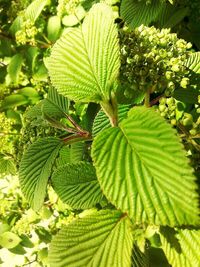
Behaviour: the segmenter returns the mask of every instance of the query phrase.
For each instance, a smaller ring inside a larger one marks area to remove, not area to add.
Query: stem
[[[146,94],[145,95],[144,106],[148,108],[149,106],[150,108],[150,90],[147,90]]]
[[[71,135],[67,137],[62,140],[66,143],[64,144],[71,144],[77,142],[84,141],[88,140],[86,141],[92,140],[92,138],[89,134],[89,136],[84,135],[86,136],[81,135],[83,136],[79,135]]]
[[[150,106],[152,106],[156,104],[160,99],[161,98],[163,97],[163,93],[162,95],[158,96],[154,99],[151,101],[150,102]]]
[[[111,96],[111,101],[106,101],[101,103],[101,106],[104,112],[105,112],[109,119],[112,126],[112,127],[116,127],[118,124],[118,111],[117,102],[115,97],[114,94],[112,98]]]

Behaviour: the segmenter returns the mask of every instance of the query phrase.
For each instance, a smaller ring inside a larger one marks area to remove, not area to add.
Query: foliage
[[[29,264],[36,266],[142,266],[198,266],[200,262],[198,253],[200,228],[199,209],[200,93],[200,44],[198,24],[199,20],[199,1],[159,0],[93,0],[62,0],[6,1],[0,0],[2,4],[1,14],[0,45],[0,110],[1,134],[0,147],[0,184],[1,188],[0,229],[0,260],[4,266],[13,264],[6,262],[6,258],[15,257],[14,266],[22,266]],[[16,178],[19,178],[20,189]]]

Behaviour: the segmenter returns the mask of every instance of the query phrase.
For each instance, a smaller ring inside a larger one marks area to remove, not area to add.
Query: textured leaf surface
[[[31,205],[33,209],[38,210],[40,209],[43,203],[46,194],[46,190],[48,179],[52,171],[52,167],[57,156],[59,151],[63,144],[58,138],[52,137],[45,138],[39,139],[34,143],[30,146],[23,156],[22,160],[20,164],[19,175],[19,179],[22,191],[27,199]]]
[[[118,267],[131,267],[131,253],[133,240],[130,227],[130,221],[121,212],[112,210],[101,210],[76,221],[66,226],[54,237],[50,247],[49,257],[50,261],[50,266],[65,267],[90,267],[105,267],[109,266]]]
[[[192,53],[186,63],[186,66],[190,69],[196,73],[200,74],[200,52],[195,52],[197,53]]]
[[[62,147],[60,151],[59,152],[59,156],[56,160],[56,163],[58,167],[59,167],[66,164],[72,163],[76,163],[82,161],[83,159],[84,144],[82,142],[78,142],[67,146]]]
[[[0,153],[0,178],[2,174],[5,175],[10,174],[14,175],[16,172],[16,167],[12,158],[3,154]]]
[[[200,266],[200,255],[199,251],[200,245],[200,230],[190,230],[186,229],[182,230],[180,229],[176,229],[176,231],[172,230],[170,236],[170,232],[167,228],[167,231],[164,232],[160,235],[162,244],[162,248],[170,264],[174,267],[189,267]]]
[[[155,19],[158,15],[162,8],[163,3],[159,0],[152,0],[151,4],[147,5],[145,1],[129,0],[122,0],[121,7],[121,15],[129,25],[133,28],[140,26],[142,24],[147,25]]]
[[[195,183],[195,178],[189,165],[181,144],[174,131],[154,110],[143,107],[135,107],[129,111],[128,118],[123,120],[118,127],[105,130],[100,133],[94,140],[92,147],[92,156],[101,188],[106,197],[118,208],[127,213],[137,223],[146,222],[156,224],[170,225],[189,224],[197,224],[199,220],[198,201],[198,196],[196,192],[197,187]]]
[[[102,99],[109,99],[112,88],[118,74],[120,64],[119,57],[119,49],[116,26],[114,24],[112,9],[104,4],[96,4],[91,9],[88,15],[84,21],[81,27],[72,30],[57,41],[52,50],[51,56],[47,63],[51,79],[53,84],[58,90],[58,92],[76,101],[91,101],[98,102]]]
[[[69,205],[73,208],[78,209],[87,209],[92,207],[103,199],[103,195],[99,185],[99,183],[96,177],[95,168],[89,163],[85,162],[81,162],[76,164],[69,164],[62,166],[55,171],[52,177],[52,181],[54,189],[63,202]]]
[[[146,253],[141,252],[137,245],[134,244],[132,252],[132,265],[130,266],[135,267],[149,267],[149,263],[148,258],[146,254]]]
[[[101,131],[103,130],[111,127],[110,122],[108,117],[104,112],[103,110],[100,110],[96,116],[93,124],[92,131],[92,135],[95,136]],[[118,110],[118,116],[119,122],[126,117],[127,114],[129,109],[130,109],[130,105],[119,105]]]
[[[68,109],[69,103],[68,99],[62,95],[58,94],[57,90],[54,88],[50,88],[48,92],[48,95],[46,99],[44,100],[42,109],[44,116],[47,115],[45,116],[56,118],[60,118],[65,117],[65,113],[68,113]]]

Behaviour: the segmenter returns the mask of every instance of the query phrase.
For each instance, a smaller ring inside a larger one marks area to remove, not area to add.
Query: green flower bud
[[[189,84],[190,80],[187,78],[183,78],[180,83],[180,85],[181,87],[186,89]]]

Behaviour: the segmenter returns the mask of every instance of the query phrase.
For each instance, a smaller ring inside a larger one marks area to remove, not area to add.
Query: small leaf
[[[20,74],[23,61],[23,58],[21,54],[17,54],[13,56],[7,68],[8,76],[7,74],[6,80],[7,78],[7,83],[9,84],[13,83],[14,84],[18,84],[19,82],[19,76]]]
[[[159,0],[152,0],[150,4],[146,5],[146,1],[128,0],[122,0],[120,9],[121,11],[121,15],[125,20],[132,28],[135,28],[141,25],[141,24],[148,25],[153,21],[155,20],[162,8],[163,3]]]
[[[145,222],[155,224],[170,225],[195,224],[199,224],[199,215],[197,187],[191,166],[190,167],[182,146],[174,131],[153,109],[142,107],[135,107],[128,112],[128,118],[123,120],[118,127],[107,129],[96,136],[92,145],[92,156],[98,179],[103,192],[109,201],[124,212],[127,212],[132,219],[138,224]]]
[[[90,163],[84,162],[73,164],[68,164],[63,166],[59,168],[53,173],[52,180],[53,187],[55,191],[64,203],[65,203],[76,209],[87,209],[91,208],[102,201],[103,195],[96,177],[95,169]]]
[[[67,98],[59,94],[55,88],[50,88],[48,94],[47,98],[43,101],[43,105],[42,109],[44,116],[52,117],[58,119],[65,117],[65,114],[68,113],[69,102]]]
[[[21,240],[18,235],[15,234],[11,232],[3,232],[5,233],[1,234],[0,239],[0,244],[2,247],[10,249],[16,247],[21,241]]]
[[[14,95],[10,95],[6,97],[5,97],[1,104],[1,108],[4,109],[8,109],[19,106],[27,104],[29,101],[25,96],[18,94],[12,94]]]
[[[60,149],[64,145],[58,138],[54,137],[43,138],[39,139],[34,143],[30,146],[23,156],[22,160],[20,164],[19,173],[19,178],[22,191],[27,199],[31,205],[36,211],[40,209],[44,201],[46,194],[46,190],[48,179],[52,171],[52,167]]]
[[[94,120],[93,126],[92,129],[92,134],[94,137],[100,132],[103,130],[111,127],[110,122],[108,117],[104,112],[103,110],[100,110],[96,116]],[[118,118],[119,122],[126,117],[127,114],[129,109],[130,109],[130,105],[119,105],[118,110]]]
[[[172,266],[181,267],[189,267],[200,266],[200,256],[199,252],[200,242],[200,230],[190,229],[192,230],[186,229],[175,229],[166,228],[162,228],[160,235],[162,244],[162,248],[169,262]]]
[[[86,102],[90,101],[94,102],[98,102],[104,99],[106,101],[110,99],[111,91],[116,90],[116,80],[118,75],[120,63],[119,56],[119,49],[117,28],[114,24],[114,20],[112,10],[110,7],[104,4],[97,4],[92,7],[80,28],[75,28],[60,38],[54,46],[50,57],[47,62],[47,66],[49,70],[50,77],[53,84],[58,90],[58,92],[76,101]]]
[[[49,256],[50,266],[64,267],[68,266],[69,267],[95,266],[102,267],[108,266],[119,267],[131,267],[131,255],[133,243],[133,239],[130,227],[130,220],[119,211],[111,210],[102,210],[77,220],[68,225],[64,226],[58,234],[54,237],[50,246]]]
[[[49,18],[47,26],[47,30],[48,36],[47,34],[48,39],[52,42],[55,42],[58,38],[60,34],[61,28],[61,21],[59,16],[53,16]]]

